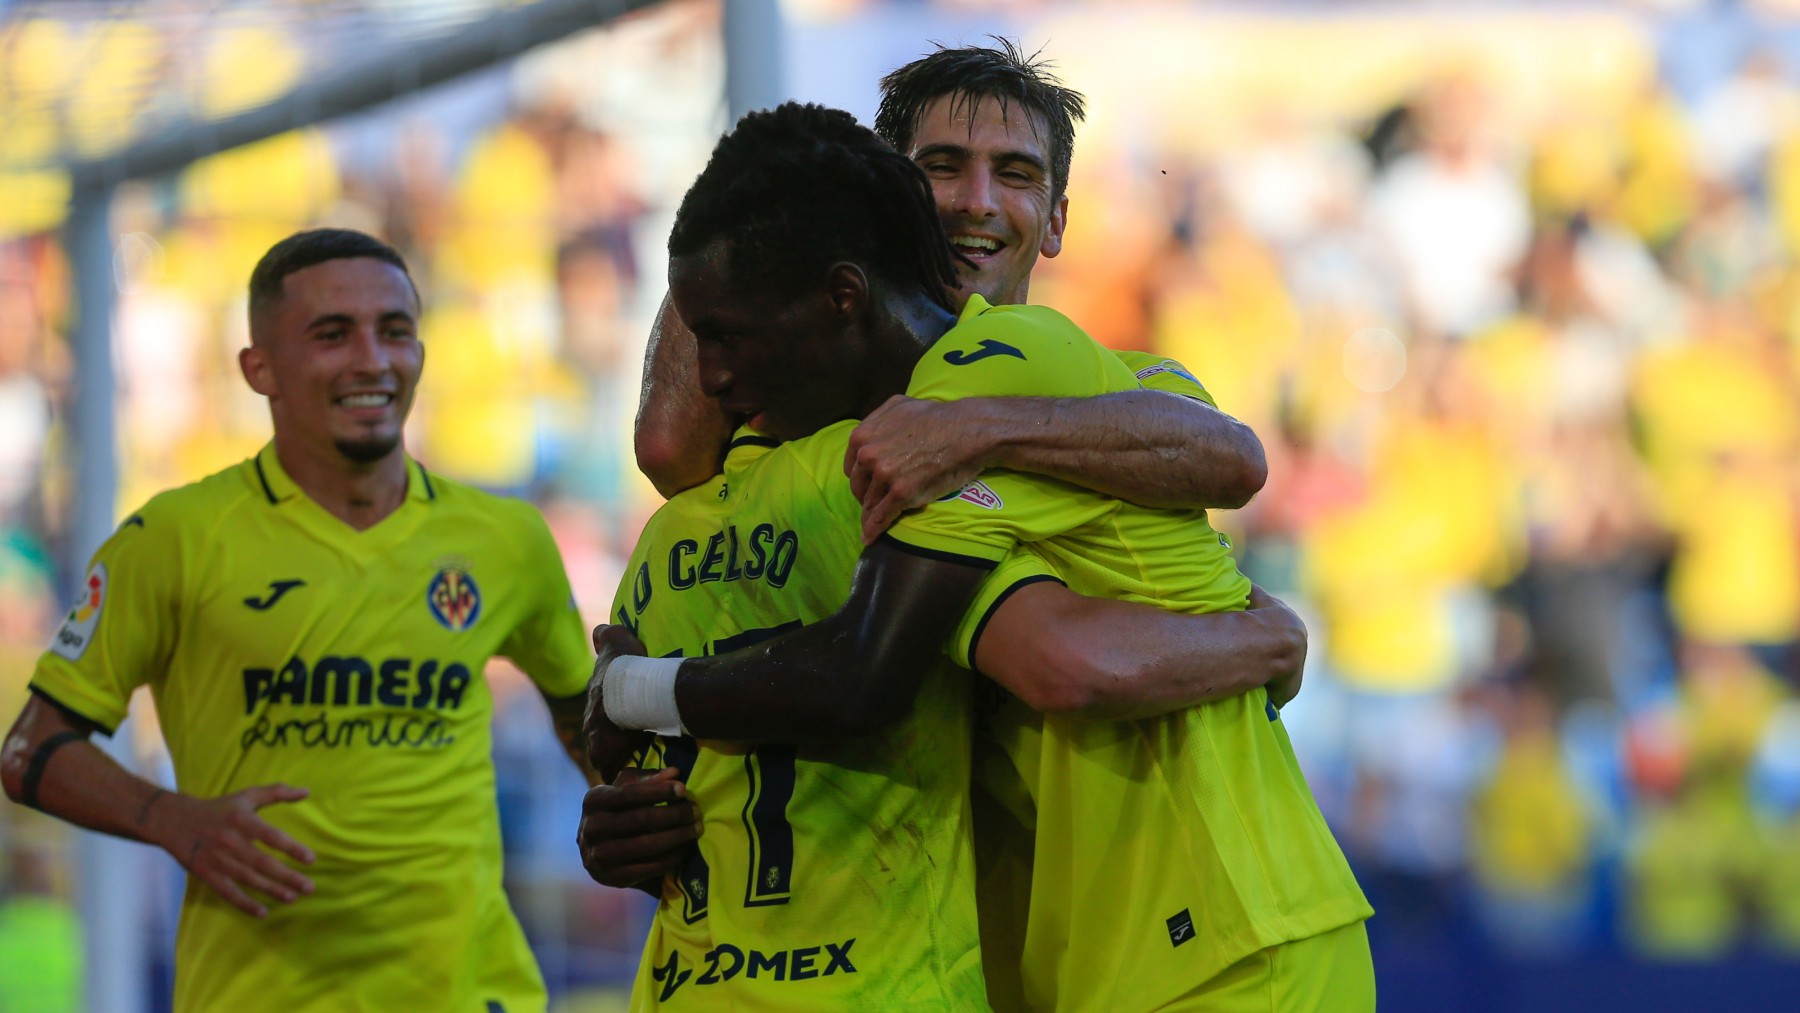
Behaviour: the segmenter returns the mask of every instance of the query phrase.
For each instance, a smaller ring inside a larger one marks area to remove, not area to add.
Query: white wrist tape
[[[619,656],[610,663],[603,675],[603,702],[608,718],[621,728],[644,730],[667,736],[678,736],[684,733],[675,697],[676,676],[683,659]]]

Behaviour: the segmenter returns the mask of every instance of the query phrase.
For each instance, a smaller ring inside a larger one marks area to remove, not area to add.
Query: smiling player
[[[1096,721],[1003,704],[994,728],[1029,804],[1018,812],[1035,842],[1019,969],[1025,1006],[1056,1010],[1372,1010],[1374,985],[1362,922],[1370,910],[1310,796],[1272,700],[1255,690],[1168,715]],[[713,397],[756,406],[772,432],[797,438],[775,453],[826,459],[845,453],[853,420],[898,391],[944,401],[975,394],[1079,397],[1136,388],[1134,373],[1053,310],[993,306],[973,295],[957,314],[929,274],[907,265],[945,253],[940,239],[908,225],[930,192],[885,170],[893,155],[843,113],[791,104],[741,120],[683,201],[671,239],[671,298],[699,341],[699,375]],[[906,518],[859,557],[844,605],[828,617],[745,650],[715,649],[705,658],[617,659],[604,669],[605,712],[622,726],[742,743],[859,741],[910,716],[926,668],[948,638],[959,659],[988,668],[994,658],[987,620],[1015,593],[1052,575],[1085,593],[1205,614],[1243,608],[1250,589],[1220,540],[1193,511],[1150,509],[1019,472],[997,471]],[[826,234],[796,207],[828,199],[852,202],[861,214],[833,213]]]
[[[250,282],[251,345],[239,355],[246,381],[269,401],[275,437],[250,460],[147,502],[95,553],[82,598],[36,666],[29,700],[0,751],[0,773],[9,797],[78,825],[162,847],[189,872],[176,948],[175,1010],[544,1011],[545,986],[501,889],[501,852],[490,751],[491,697],[482,671],[496,653],[515,659],[545,694],[566,747],[586,773],[578,726],[591,657],[556,547],[536,510],[432,475],[401,448],[402,430],[423,365],[418,296],[399,254],[374,238],[347,230],[312,230],[278,242],[257,265]],[[121,722],[134,689],[147,684],[155,700],[179,789],[169,792],[126,772],[86,739]]]

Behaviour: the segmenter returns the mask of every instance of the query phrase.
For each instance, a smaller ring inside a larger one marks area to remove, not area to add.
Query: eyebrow
[[[967,146],[945,142],[925,146],[914,153],[912,157],[915,162],[924,160],[933,156],[947,156],[953,158],[967,160],[975,158],[975,153]],[[1026,164],[1039,171],[1047,173],[1048,165],[1039,157],[1021,149],[1009,149],[997,153],[992,160],[999,163],[1017,162]]]
[[[351,315],[343,313],[328,313],[313,319],[305,329],[309,331],[327,325],[352,325],[356,322]],[[410,324],[417,324],[410,311],[398,310],[390,310],[383,313],[378,319],[378,323],[388,323],[398,319]]]

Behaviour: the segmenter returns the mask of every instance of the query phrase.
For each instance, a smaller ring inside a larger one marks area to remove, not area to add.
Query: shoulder
[[[1196,376],[1181,363],[1175,359],[1151,353],[1131,350],[1115,350],[1115,354],[1142,386],[1198,399],[1216,408],[1216,402]]]
[[[987,306],[971,310],[924,354],[915,370],[908,392],[911,396],[947,400],[970,396],[1084,396],[1136,386],[1120,361],[1061,313],[1044,306]]]
[[[696,531],[716,529],[723,511],[723,478],[716,476],[712,480],[679,493],[660,506],[644,525],[640,541],[651,541],[659,536],[672,534],[678,537],[684,537]]]
[[[975,354],[998,343],[1006,344],[1025,354],[1027,361],[1031,355],[1047,356],[1088,355],[1100,347],[1083,329],[1057,310],[1042,305],[1010,305],[1006,306],[986,306],[964,316],[932,350],[954,358],[958,353]]]
[[[792,501],[795,518],[811,518],[803,523],[847,523],[847,519],[861,517],[861,505],[854,495],[844,468],[850,437],[861,421],[852,419],[838,422],[802,439],[784,444],[777,453],[785,454],[777,465],[791,470],[791,474],[783,479],[795,489],[811,495]]]
[[[153,534],[151,542],[168,546],[171,535],[199,535],[213,537],[225,530],[242,510],[265,500],[255,473],[254,459],[247,459],[195,482],[158,493],[124,518],[114,536],[137,530]]]
[[[803,476],[817,488],[824,489],[837,480],[844,480],[843,463],[850,435],[860,423],[854,419],[837,422],[801,439],[785,443],[770,455],[778,467],[793,470],[797,476]]]
[[[541,520],[541,515],[535,506],[528,501],[514,496],[493,493],[439,474],[415,462],[415,468],[409,478],[423,483],[426,498],[435,507],[451,514],[469,515],[504,523],[532,519]]]
[[[522,498],[492,493],[437,474],[421,468],[416,475],[427,484],[427,494],[433,509],[444,512],[442,521],[479,531],[523,551],[557,552],[547,521],[536,505]]]

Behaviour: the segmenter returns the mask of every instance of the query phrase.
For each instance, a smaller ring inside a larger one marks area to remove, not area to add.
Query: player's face
[[[959,264],[958,304],[975,292],[995,304],[1025,303],[1032,270],[1039,256],[1054,257],[1060,252],[1066,219],[1067,199],[1053,200],[1047,131],[1015,101],[1006,105],[987,97],[968,102],[949,94],[930,103],[921,117],[908,153],[930,179],[943,226],[953,245],[973,264]]]
[[[860,337],[826,287],[794,297],[732,279],[724,244],[715,242],[698,253],[670,260],[670,300],[678,315],[695,334],[701,388],[729,412],[746,417],[751,426],[784,440],[798,439],[864,410],[869,384]]]
[[[276,433],[322,447],[329,446],[349,460],[366,463],[384,458],[400,445],[403,427],[422,368],[423,348],[417,333],[418,301],[405,275],[393,265],[371,258],[348,258],[330,261],[297,271],[284,278],[284,296],[260,323],[259,341],[242,354],[242,366],[252,387],[269,398]]]

